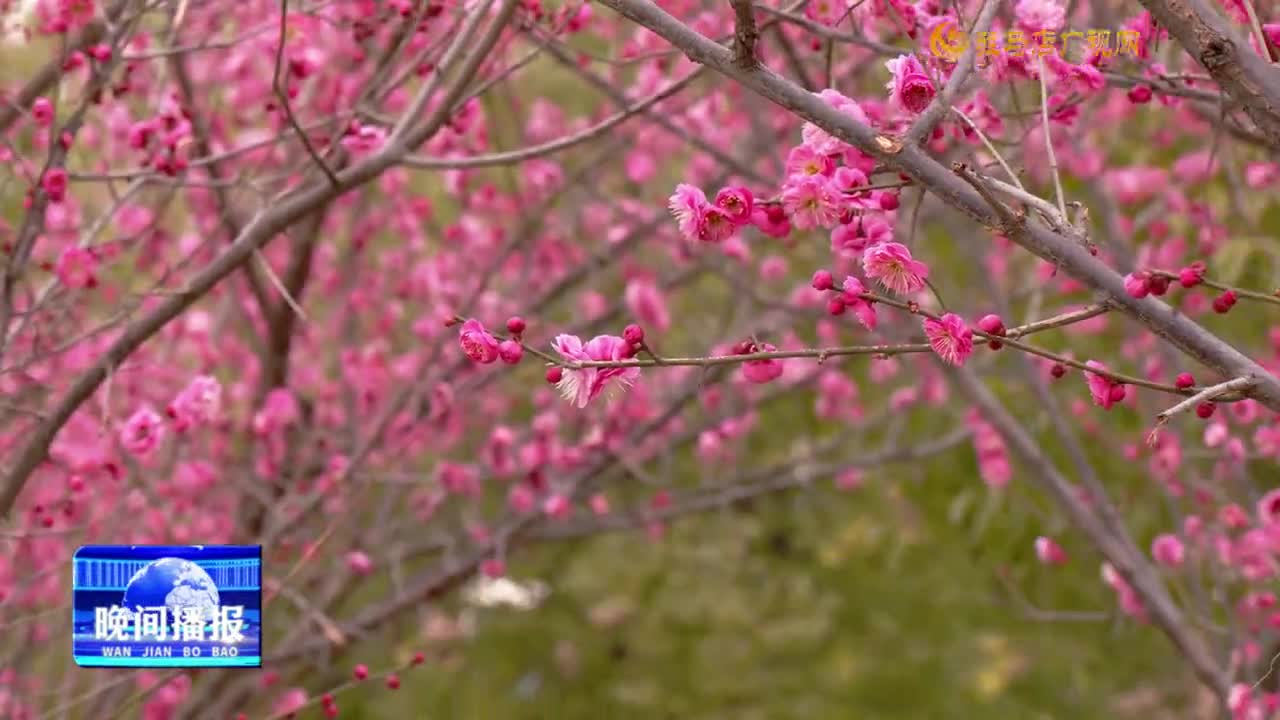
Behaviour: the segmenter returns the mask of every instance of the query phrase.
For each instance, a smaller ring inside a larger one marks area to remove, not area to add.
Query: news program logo
[[[261,546],[210,545],[206,546],[93,545],[80,547],[73,558],[73,657],[82,667],[261,667]]]

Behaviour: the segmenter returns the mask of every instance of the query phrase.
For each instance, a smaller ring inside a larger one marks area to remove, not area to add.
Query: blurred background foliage
[[[1183,709],[1172,717],[1193,717],[1194,683],[1166,641],[1151,629],[1110,620],[1114,597],[1098,578],[1098,565],[1083,548],[1066,545],[1077,557],[1066,569],[1042,569],[1031,554],[1039,523],[1009,498],[980,484],[967,447],[930,462],[875,475],[861,489],[841,492],[822,480],[806,490],[674,524],[659,543],[636,531],[534,550],[515,559],[510,575],[517,580],[544,579],[552,590],[535,610],[461,608],[456,600],[434,610],[418,635],[393,643],[401,659],[415,648],[428,650],[428,664],[403,673],[399,694],[374,684],[340,700],[344,717],[391,720],[397,718],[1062,718],[1163,717],[1170,706]],[[1098,620],[1067,622],[1038,618],[1032,609],[1099,612]],[[476,634],[463,643],[442,629],[469,614]]]

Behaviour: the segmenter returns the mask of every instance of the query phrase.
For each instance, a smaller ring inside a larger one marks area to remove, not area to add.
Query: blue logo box
[[[81,667],[261,667],[262,554],[260,545],[202,545],[180,546],[132,545],[89,545],[78,548],[73,559],[73,657]]]

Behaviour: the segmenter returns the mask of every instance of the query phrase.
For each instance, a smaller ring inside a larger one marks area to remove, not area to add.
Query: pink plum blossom
[[[936,354],[947,363],[956,366],[962,366],[973,351],[973,333],[962,318],[953,313],[947,313],[937,320],[928,317],[923,320],[924,330],[930,344]]]
[[[496,337],[489,333],[480,322],[474,319],[469,319],[462,324],[459,331],[459,342],[465,354],[473,361],[483,364],[489,364],[495,362],[499,357],[499,343]]]
[[[1124,386],[1103,375],[1085,371],[1084,376],[1094,403],[1105,410],[1109,410],[1114,404],[1123,400],[1126,393]],[[1086,362],[1086,366],[1103,371],[1109,370],[1104,364],[1091,360]]]
[[[893,76],[886,87],[890,92],[890,98],[893,103],[913,114],[921,113],[926,109],[936,93],[936,88],[917,58],[911,54],[904,54],[887,61],[886,66]]]
[[[781,360],[769,358],[765,359],[748,360],[743,365],[742,374],[750,383],[761,384],[772,382],[783,374],[783,364]],[[759,343],[750,351],[764,353],[777,351],[777,347],[768,343]]]
[[[842,285],[842,300],[846,308],[852,311],[860,323],[869,331],[874,331],[877,324],[877,318],[875,309],[871,302],[862,297],[868,291],[856,277],[847,276]]]
[[[639,369],[634,367],[587,367],[578,369],[565,368],[558,386],[564,397],[579,408],[585,408],[590,401],[611,388],[624,390],[632,385],[640,375]],[[619,361],[629,357],[630,345],[621,337],[609,335],[596,336],[584,345],[578,336],[563,334],[556,337],[551,346],[567,361]]]
[[[884,287],[900,295],[910,295],[923,289],[929,273],[928,265],[914,259],[909,251],[904,245],[894,242],[885,242],[868,249],[863,256],[863,267],[868,277],[876,280]]]
[[[841,203],[841,198],[822,175],[808,175],[792,179],[783,190],[781,198],[793,225],[800,230],[830,227],[838,223]]]
[[[805,123],[802,128],[802,136],[804,144],[820,154],[829,155],[843,151],[848,145],[812,123]],[[867,124],[868,118],[859,104],[852,99],[833,89],[824,89],[817,95],[839,111],[860,123]]]

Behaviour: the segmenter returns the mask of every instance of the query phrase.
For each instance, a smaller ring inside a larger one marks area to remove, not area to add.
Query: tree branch
[[[735,37],[734,48],[735,62],[740,68],[749,69],[756,67],[759,63],[756,53],[756,46],[759,36],[751,0],[729,0],[735,12]]]
[[[762,67],[747,71],[734,64],[731,52],[697,33],[653,3],[642,0],[601,0],[603,4],[655,32],[699,63],[705,64],[838,137],[903,173],[939,196],[942,200],[986,227],[1000,227],[999,218],[974,189],[919,148],[883,135],[843,113],[788,80]],[[1032,221],[1008,235],[1011,240],[1063,269],[1070,276],[1105,296],[1114,306],[1189,355],[1228,377],[1252,377],[1257,382],[1249,394],[1270,409],[1280,411],[1280,381],[1257,363],[1170,306],[1152,297],[1136,299],[1126,293],[1122,276],[1090,254],[1080,243]]]
[[[1208,72],[1213,79],[1233,98],[1241,103],[1244,109],[1273,147],[1280,147],[1280,71],[1258,55],[1250,51],[1248,42],[1237,34],[1219,14],[1202,0],[1139,0],[1161,27],[1168,28],[1170,33]]]

